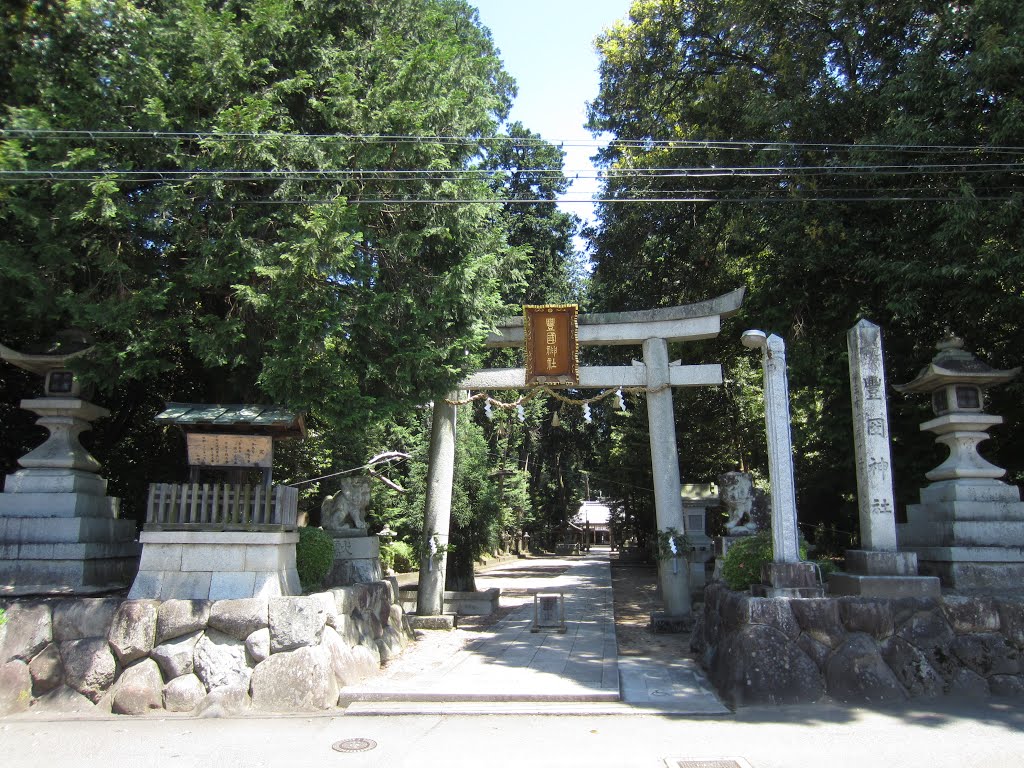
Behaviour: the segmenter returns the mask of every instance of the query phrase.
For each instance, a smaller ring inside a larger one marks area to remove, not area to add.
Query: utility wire
[[[67,130],[0,128],[0,137],[50,139],[200,140],[229,141],[278,139],[300,141],[316,140],[359,141],[388,144],[421,143],[438,143],[448,145],[512,144],[596,147],[713,149],[750,151],[755,149],[774,151],[800,149],[810,149],[822,151],[844,151],[857,150],[938,153],[951,152],[983,152],[1024,154],[1024,147],[1000,145],[944,145],[873,143],[855,144],[839,142],[807,142],[746,139],[734,140],[641,138],[637,139],[584,140],[574,139],[546,139],[542,137],[478,136],[388,134],[253,132],[175,131],[88,129]]]
[[[447,181],[488,177],[499,179],[518,173],[568,179],[569,173],[578,179],[653,179],[688,178],[826,176],[863,176],[990,173],[997,172],[1024,172],[1024,163],[982,163],[816,166],[707,166],[622,169],[566,171],[554,168],[501,170],[479,169],[462,169],[447,171],[412,169],[243,169],[192,170],[172,169],[0,169],[0,178],[13,181],[30,180],[92,181],[97,178],[113,178],[126,181],[171,181],[180,179],[214,181],[311,180],[320,181],[343,179],[409,181]]]

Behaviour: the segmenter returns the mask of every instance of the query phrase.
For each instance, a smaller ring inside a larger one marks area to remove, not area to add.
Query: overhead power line
[[[540,137],[431,135],[320,133],[181,131],[162,131],[91,129],[64,130],[7,128],[0,130],[0,137],[13,138],[95,140],[103,139],[152,140],[249,141],[262,141],[270,139],[305,141],[315,140],[372,142],[385,144],[426,143],[475,146],[491,144],[547,144],[560,146],[646,148],[710,149],[741,151],[810,149],[821,151],[842,151],[859,150],[938,153],[954,152],[959,153],[987,152],[1024,155],[1024,147],[997,145],[943,145],[876,143],[808,142],[747,139],[728,140],[668,138],[609,139],[547,139]]]
[[[706,166],[649,168],[565,171],[559,168],[473,169],[438,170],[434,169],[268,169],[171,170],[151,169],[0,169],[0,179],[15,180],[31,180],[46,179],[90,181],[100,177],[149,181],[172,180],[240,181],[259,180],[327,180],[340,179],[434,181],[487,178],[498,178],[517,173],[542,176],[560,177],[575,174],[573,178],[601,180],[606,179],[715,178],[719,177],[866,176],[924,174],[1024,173],[1024,162],[978,163],[816,166]]]

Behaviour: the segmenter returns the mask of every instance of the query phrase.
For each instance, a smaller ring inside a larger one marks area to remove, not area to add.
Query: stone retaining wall
[[[382,662],[399,653],[414,638],[391,582],[377,581],[305,596],[219,600],[131,600],[104,598],[21,601],[4,603],[8,621],[0,631],[0,715],[36,708],[64,712],[90,712],[138,715],[155,711],[241,713],[250,708],[267,711],[296,711],[324,709],[337,706],[340,687],[356,683],[378,672]]]
[[[812,599],[757,598],[714,584],[707,588],[703,612],[698,615],[690,644],[721,695],[735,706],[769,703],[810,703],[827,696],[847,703],[878,704],[914,698],[949,695],[1024,697],[1024,599],[943,595],[940,599],[912,598],[894,600],[847,597]]]

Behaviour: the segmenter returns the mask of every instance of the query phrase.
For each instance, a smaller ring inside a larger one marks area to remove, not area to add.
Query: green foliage
[[[751,584],[761,582],[761,566],[772,561],[774,553],[771,531],[760,531],[752,535],[743,537],[730,546],[723,560],[722,569],[723,578],[730,589],[739,590],[747,589]],[[819,575],[823,577],[837,570],[832,560],[813,561],[819,570]],[[808,552],[808,543],[801,537],[799,544],[799,557],[806,562]]]
[[[332,567],[334,556],[333,540],[330,535],[321,528],[307,527],[298,528],[299,540],[296,546],[296,566],[302,589],[304,593],[313,592],[320,588],[324,579]]]
[[[381,561],[384,568],[393,570],[399,574],[416,570],[418,565],[413,547],[402,541],[393,541],[381,545]]]
[[[730,546],[723,560],[722,575],[728,587],[734,590],[744,590],[754,583],[759,583],[761,579],[761,566],[772,561],[773,553],[773,546],[770,532],[760,532],[740,539]]]
[[[7,618],[6,613],[4,609],[0,608],[0,627],[3,627],[7,622]]]
[[[704,481],[738,465],[766,477],[759,365],[735,342],[741,328],[756,327],[782,335],[787,344],[798,502],[803,524],[828,523],[844,536],[857,529],[845,333],[863,316],[883,326],[889,381],[908,381],[934,353],[933,344],[950,325],[993,366],[1018,366],[1024,331],[1014,319],[1024,310],[1024,229],[1020,225],[1024,191],[996,147],[1024,145],[1024,6],[1012,0],[981,0],[967,4],[902,0],[881,5],[828,0],[816,3],[766,3],[761,0],[653,0],[633,4],[629,20],[600,37],[601,86],[588,114],[591,129],[611,132],[616,140],[600,155],[609,172],[601,197],[615,200],[636,197],[671,200],[643,205],[604,203],[592,235],[592,303],[598,312],[687,304],[746,285],[744,313],[719,340],[689,345],[671,356],[722,361],[728,383],[721,389],[687,392],[676,398],[679,423],[688,427],[680,458],[688,476]],[[898,497],[909,501],[939,457],[917,428],[927,404],[916,398],[897,398],[890,407]],[[1024,470],[1024,432],[994,434],[988,453],[1016,479]],[[1024,384],[1018,382],[994,391],[992,406],[1012,423],[1024,422]],[[642,451],[642,414],[634,415],[636,430],[623,419],[615,427],[623,460]],[[631,484],[650,489],[650,478],[636,475]],[[730,172],[732,168],[765,168],[768,172]]]
[[[96,435],[99,455],[125,440],[148,445],[146,422],[163,401],[273,402],[305,411],[332,445],[356,445],[371,422],[402,412],[449,388],[476,361],[471,355],[499,301],[496,282],[508,249],[491,188],[483,176],[457,172],[478,167],[509,105],[513,87],[473,9],[459,0],[387,0],[377,3],[282,0],[248,0],[238,3],[154,3],[137,0],[58,0],[46,3],[15,3],[0,11],[0,129],[7,131],[0,140],[0,171],[39,173],[32,184],[0,179],[0,319],[7,343],[39,342],[61,327],[80,326],[97,342],[81,373],[101,387],[100,397],[114,407],[114,428]],[[468,141],[401,141],[382,137],[405,136],[475,137]],[[475,200],[480,203],[420,206],[413,198]],[[161,450],[153,467],[181,466]],[[392,172],[419,168],[437,172],[414,178]]]

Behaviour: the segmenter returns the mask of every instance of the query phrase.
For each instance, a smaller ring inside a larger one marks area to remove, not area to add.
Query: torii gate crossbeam
[[[720,334],[722,318],[731,316],[741,309],[744,292],[742,288],[714,299],[689,305],[635,312],[580,315],[577,339],[581,345],[643,345],[643,361],[629,366],[580,367],[578,388],[646,387],[657,523],[658,530],[684,531],[672,395],[672,387],[721,385],[722,373],[720,364],[686,365],[668,362],[668,342],[708,339]],[[417,610],[418,615],[437,615],[441,609],[444,585],[454,454],[455,406],[442,400],[434,404],[432,439],[423,536],[438,547],[426,546],[421,563]],[[690,615],[689,568],[676,569],[659,561],[659,581],[667,615],[686,616]],[[526,369],[487,369],[470,376],[458,385],[463,390],[525,389]],[[520,346],[525,342],[522,317],[501,321],[485,343],[490,347]],[[455,392],[448,399],[458,400]]]

